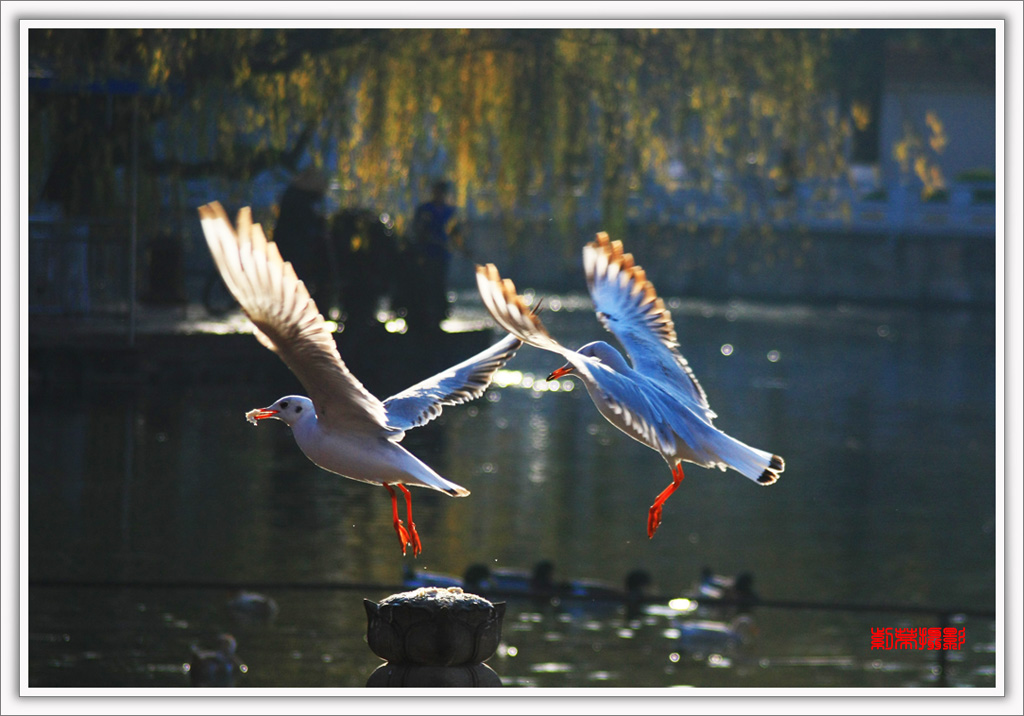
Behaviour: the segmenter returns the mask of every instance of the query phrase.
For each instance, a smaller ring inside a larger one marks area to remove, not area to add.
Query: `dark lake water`
[[[652,541],[645,534],[646,509],[671,478],[663,459],[605,422],[582,388],[550,390],[543,378],[561,362],[527,346],[509,364],[501,382],[476,403],[447,409],[441,419],[407,435],[405,445],[445,476],[473,491],[465,500],[413,489],[415,516],[425,552],[416,560],[399,552],[385,490],[332,476],[306,461],[282,423],[250,427],[243,412],[272,402],[292,387],[233,381],[195,385],[87,385],[73,394],[30,393],[28,495],[29,578],[28,683],[34,687],[175,687],[189,684],[182,667],[193,644],[210,645],[220,631],[233,632],[248,668],[239,686],[360,688],[381,661],[367,648],[363,598],[381,599],[401,584],[402,566],[460,575],[470,563],[527,569],[542,558],[554,561],[557,579],[597,579],[618,585],[632,568],[650,572],[652,594],[680,597],[707,564],[725,575],[748,571],[762,600],[891,605],[893,611],[756,607],[753,638],[737,646],[696,653],[679,640],[686,621],[699,615],[660,608],[633,618],[614,608],[586,602],[547,605],[509,600],[501,647],[489,664],[511,687],[926,687],[940,684],[935,651],[871,649],[871,629],[937,626],[937,615],[899,611],[898,606],[995,611],[997,512],[995,319],[991,312],[822,308],[670,301],[680,341],[726,433],[786,458],[786,470],[778,484],[763,489],[739,475],[686,466],[686,480],[666,505],[663,524]],[[996,624],[986,617],[953,615],[950,624],[965,631],[964,645],[948,654],[946,684],[973,687],[995,686]],[[585,296],[550,297],[544,318],[552,334],[573,348],[604,335]],[[271,623],[241,623],[227,612],[225,591],[201,586],[204,582],[258,584],[278,601],[280,612]],[[455,315],[470,322],[484,320],[479,301],[463,295]]]

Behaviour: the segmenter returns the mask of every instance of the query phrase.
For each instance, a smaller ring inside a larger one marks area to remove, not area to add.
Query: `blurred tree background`
[[[437,173],[452,178],[460,205],[470,196],[478,213],[495,217],[511,228],[538,209],[570,228],[584,209],[599,212],[604,226],[615,235],[623,230],[631,201],[657,202],[658,196],[689,189],[716,193],[723,201],[718,207],[695,203],[685,210],[694,224],[718,209],[736,214],[753,227],[788,209],[783,201],[798,180],[815,180],[819,187],[846,180],[847,165],[876,129],[881,43],[894,37],[912,45],[925,33],[953,71],[970,72],[971,49],[995,44],[992,31],[808,29],[577,29],[35,29],[29,34],[31,73],[48,91],[30,93],[30,199],[60,202],[67,214],[95,215],[124,212],[126,172],[132,149],[133,101],[140,126],[141,208],[168,203],[166,182],[209,177],[244,183],[266,169],[295,170],[311,161],[334,180],[347,205],[412,206]],[[906,162],[926,181],[935,178],[907,145]],[[132,101],[114,101],[122,90]]]

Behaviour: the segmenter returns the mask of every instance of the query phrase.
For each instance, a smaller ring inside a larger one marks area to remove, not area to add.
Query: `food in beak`
[[[248,421],[254,425],[256,425],[258,420],[269,418],[277,414],[279,411],[266,408],[259,408],[248,411],[245,416]]]

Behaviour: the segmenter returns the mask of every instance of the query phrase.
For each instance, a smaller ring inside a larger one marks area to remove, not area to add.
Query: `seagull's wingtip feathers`
[[[197,208],[201,221],[222,219],[228,221],[227,213],[223,208],[219,201],[214,200]]]
[[[778,481],[780,474],[784,471],[785,467],[783,458],[777,455],[772,455],[769,465],[757,479],[758,483],[765,486],[773,484]]]

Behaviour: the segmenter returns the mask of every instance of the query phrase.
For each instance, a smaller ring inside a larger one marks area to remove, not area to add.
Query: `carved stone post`
[[[498,687],[502,685],[499,676],[483,662],[494,654],[500,641],[505,602],[495,604],[477,595],[465,593],[458,587],[446,588],[428,587],[389,596],[379,603],[364,599],[368,620],[368,643],[374,653],[387,661],[373,672],[367,682],[367,687]]]

